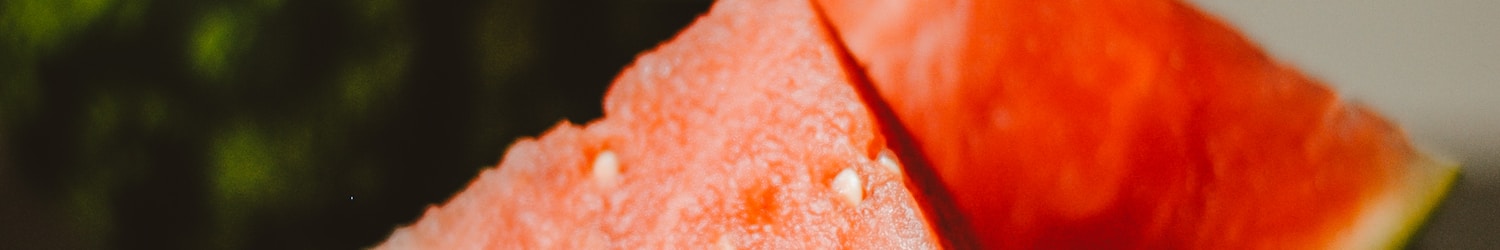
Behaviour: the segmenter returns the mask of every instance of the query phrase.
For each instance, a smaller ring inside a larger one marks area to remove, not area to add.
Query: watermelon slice
[[[605,100],[605,117],[583,127],[562,123],[537,139],[526,139],[512,145],[497,168],[486,170],[467,188],[443,206],[430,208],[419,222],[395,231],[378,249],[600,249],[604,248],[647,249],[687,248],[692,249],[935,249],[937,242],[912,195],[905,187],[899,165],[887,149],[870,111],[864,106],[841,61],[841,52],[806,0],[772,1],[723,1],[668,43],[644,55],[620,75]]]
[[[1348,103],[1318,82],[1274,61],[1224,24],[1177,1],[961,1],[725,0],[668,43],[641,57],[617,79],[606,98],[605,117],[582,127],[564,122],[540,137],[515,143],[497,168],[485,170],[473,184],[444,205],[430,208],[417,223],[397,230],[379,248],[720,248],[824,249],[1029,248],[1147,248],[1240,249],[1371,248],[1399,246],[1443,196],[1457,172],[1455,166],[1417,153],[1398,129],[1363,106]]]
[[[860,1],[824,0],[819,3],[840,37],[931,163],[978,244],[990,248],[1136,248],[1249,249],[1369,248],[1400,245],[1386,240],[1405,238],[1442,195],[1457,172],[1455,165],[1433,161],[1415,152],[1399,130],[1363,106],[1348,103],[1316,81],[1273,61],[1232,29],[1178,1]]]

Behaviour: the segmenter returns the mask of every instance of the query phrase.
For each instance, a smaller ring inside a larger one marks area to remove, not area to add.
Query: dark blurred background
[[[398,225],[412,222],[428,204],[440,203],[467,184],[481,168],[497,163],[506,146],[518,137],[537,134],[564,119],[580,124],[600,116],[602,95],[613,78],[637,54],[667,39],[709,7],[708,0],[568,1],[520,0],[474,1],[354,0],[304,1],[270,0],[0,0],[0,187],[0,249],[349,249],[373,246]]]
[[[600,115],[600,101],[610,81],[634,56],[668,38],[708,8],[710,0],[551,1],[543,0],[425,1],[413,0],[0,0],[0,249],[348,249],[372,246],[398,225],[413,221],[427,205],[440,203],[467,184],[480,169],[497,163],[505,147],[517,137],[536,135],[563,119],[582,124]],[[1376,107],[1407,128],[1418,141],[1465,163],[1465,175],[1414,247],[1429,249],[1483,249],[1500,247],[1500,110],[1500,48],[1500,1],[1241,1],[1195,0],[1207,10],[1220,15],[1278,56],[1329,82],[1351,98]]]

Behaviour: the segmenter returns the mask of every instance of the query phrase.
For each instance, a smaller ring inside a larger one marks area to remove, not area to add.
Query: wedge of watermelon
[[[906,0],[862,1],[822,0],[819,5],[885,101],[889,104],[933,166],[979,245],[987,248],[1052,249],[1146,248],[1247,249],[1370,248],[1398,244],[1429,211],[1453,179],[1457,168],[1422,157],[1413,150],[1400,131],[1363,106],[1349,104],[1323,86],[1288,67],[1276,63],[1230,28],[1178,1],[928,1]]]
[[[417,223],[398,230],[378,248],[387,249],[738,249],[927,249],[939,247],[912,194],[905,188],[899,165],[886,148],[877,124],[854,88],[840,59],[844,57],[807,0],[723,1],[671,41],[642,56],[619,76],[605,99],[605,117],[583,127],[562,123],[537,139],[526,139],[512,145],[497,168],[486,170],[470,186],[442,206],[430,208]]]

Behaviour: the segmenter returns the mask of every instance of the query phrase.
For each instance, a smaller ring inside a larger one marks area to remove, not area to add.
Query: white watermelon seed
[[[595,157],[592,166],[592,174],[594,179],[601,184],[607,186],[613,185],[618,177],[619,173],[619,163],[615,154],[612,151],[606,150],[601,152]]]
[[[903,172],[901,164],[893,152],[889,149],[883,149],[878,155],[877,162],[888,170],[892,171],[893,173],[902,174]]]
[[[848,169],[845,169],[837,174],[830,185],[835,192],[844,200],[853,204],[857,204],[861,202],[863,197],[862,183],[859,177],[852,168]]]

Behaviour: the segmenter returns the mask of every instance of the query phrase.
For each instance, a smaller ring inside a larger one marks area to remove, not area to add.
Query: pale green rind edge
[[[1407,216],[1401,224],[1401,228],[1397,230],[1383,249],[1402,249],[1409,245],[1415,235],[1427,222],[1442,202],[1449,194],[1461,171],[1458,163],[1442,162],[1432,162],[1431,177],[1425,181],[1434,181],[1430,183],[1418,183],[1422,184],[1429,184],[1421,191],[1422,202],[1416,205],[1417,209]]]

